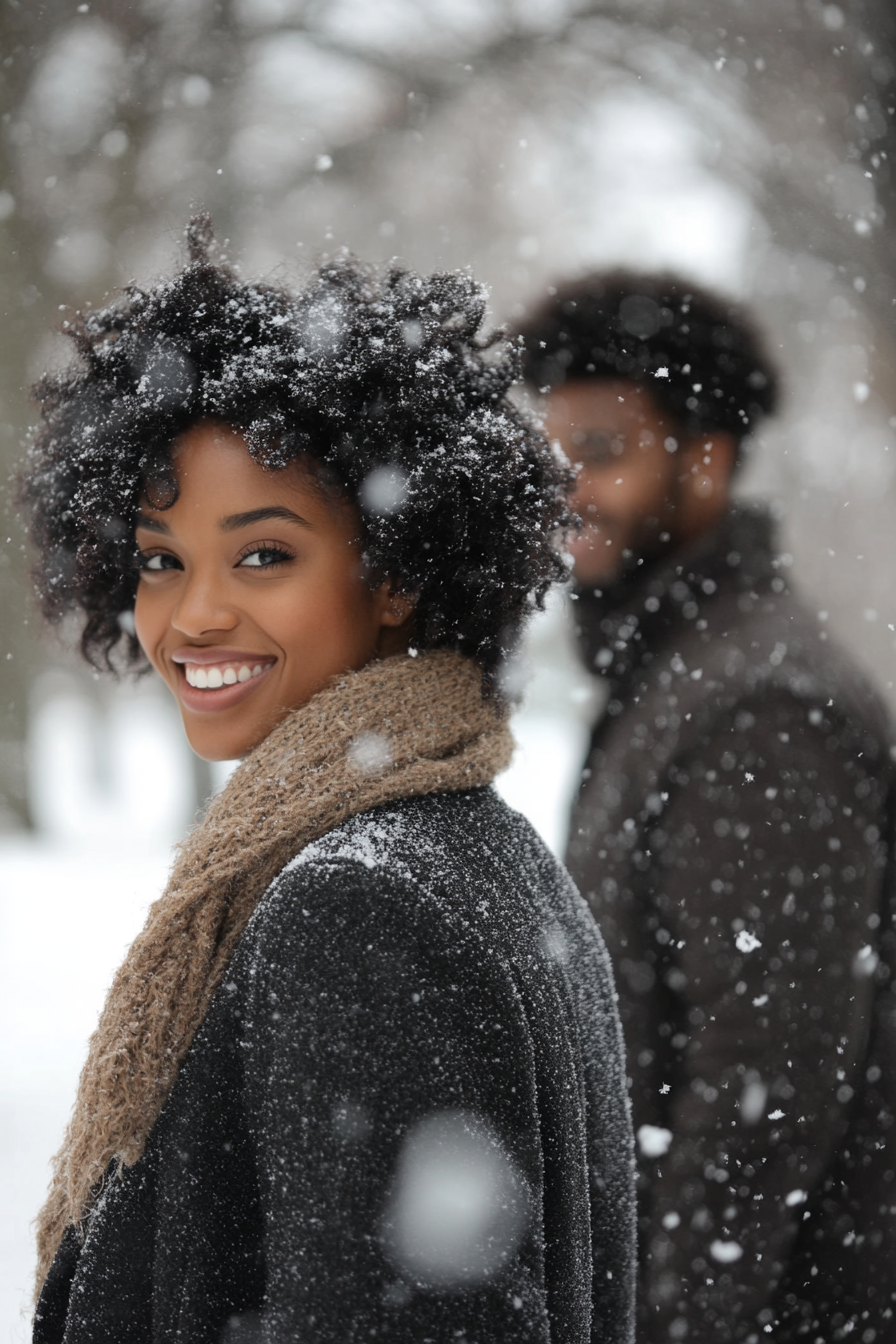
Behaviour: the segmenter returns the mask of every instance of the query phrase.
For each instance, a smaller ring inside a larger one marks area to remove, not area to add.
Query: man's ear
[[[708,526],[728,508],[730,484],[736,460],[737,446],[734,436],[724,430],[711,433],[691,436],[681,448],[681,462],[682,502],[690,521],[698,527]]]

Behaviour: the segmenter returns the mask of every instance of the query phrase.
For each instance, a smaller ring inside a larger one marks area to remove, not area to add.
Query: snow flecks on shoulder
[[[353,864],[413,891],[419,910],[427,909],[440,924],[444,921],[455,928],[460,941],[472,941],[490,955],[497,939],[511,949],[514,962],[529,969],[539,962],[550,979],[591,981],[582,966],[597,958],[609,979],[609,964],[584,901],[523,818],[512,814],[516,853],[513,860],[501,850],[485,820],[493,806],[504,808],[490,788],[450,796],[451,811],[460,813],[467,843],[462,852],[445,844],[443,834],[430,823],[449,799],[447,795],[410,799],[355,816],[306,847],[281,872],[268,895],[274,901],[284,889],[284,878],[307,869]],[[521,855],[540,886],[551,889],[560,882],[565,890],[564,902],[556,910],[544,908],[531,889],[520,889],[511,907],[485,874],[510,867]],[[434,885],[432,873],[443,875]]]
[[[390,873],[412,881],[413,875],[405,863],[397,864],[396,851],[408,844],[408,821],[399,811],[361,813],[306,847],[284,870],[284,874],[296,870],[309,863],[344,861],[360,863],[367,869],[388,868]]]

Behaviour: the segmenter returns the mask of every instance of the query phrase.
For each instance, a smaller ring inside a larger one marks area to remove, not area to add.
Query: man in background
[[[615,963],[640,1153],[641,1342],[896,1340],[896,1183],[892,1091],[896,1060],[882,1070],[876,1057],[892,1045],[896,1014],[884,991],[893,957],[883,922],[891,771],[886,717],[874,693],[790,588],[768,510],[732,504],[731,489],[745,438],[776,405],[776,374],[751,323],[738,307],[677,278],[616,272],[554,288],[523,330],[527,378],[546,398],[547,431],[579,469],[576,502],[584,527],[572,544],[580,639],[587,666],[609,681],[610,700],[593,737],[574,814],[567,862],[603,931]],[[883,1024],[868,1045],[874,1016]]]

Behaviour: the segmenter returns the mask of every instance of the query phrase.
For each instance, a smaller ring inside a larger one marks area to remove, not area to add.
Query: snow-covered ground
[[[85,1049],[113,971],[144,920],[146,908],[162,887],[168,862],[165,852],[116,846],[105,854],[101,846],[80,849],[29,837],[5,841],[0,848],[0,1076],[4,1081],[0,1118],[0,1206],[5,1210],[0,1229],[0,1344],[30,1339],[26,1310],[34,1268],[30,1223],[41,1204],[48,1177],[48,1159],[58,1146],[67,1119]]]
[[[149,689],[137,693],[124,689],[102,716],[59,682],[44,688],[31,749],[36,811],[44,833],[0,841],[0,1077],[4,1082],[0,1112],[0,1344],[20,1344],[31,1336],[28,1321],[33,1262],[32,1222],[46,1189],[49,1157],[58,1146],[68,1116],[84,1051],[114,970],[164,883],[172,842],[182,828],[176,778],[184,760],[179,730]],[[595,706],[595,690],[576,664],[561,603],[535,622],[529,641],[529,660],[535,671],[516,721],[517,759],[498,785],[510,804],[524,812],[556,851],[563,850],[566,813],[577,779]],[[83,763],[99,750],[100,761]]]

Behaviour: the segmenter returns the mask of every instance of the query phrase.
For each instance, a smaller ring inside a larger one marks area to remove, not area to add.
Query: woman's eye
[[[139,567],[141,571],[156,572],[180,568],[180,563],[175,556],[164,553],[155,553],[148,555],[142,553],[139,557]]]
[[[279,547],[269,546],[257,547],[243,555],[239,562],[240,567],[250,567],[269,568],[293,559],[292,554]]]

